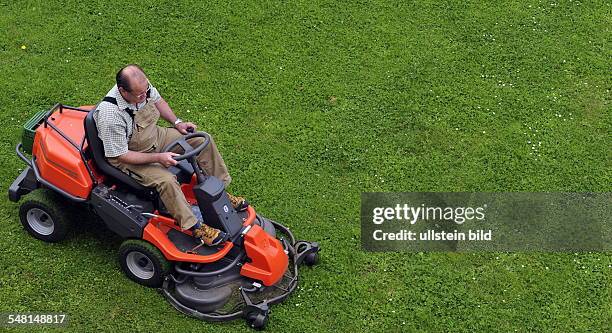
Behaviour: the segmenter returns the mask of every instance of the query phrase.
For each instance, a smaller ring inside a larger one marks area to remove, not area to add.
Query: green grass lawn
[[[610,331],[612,318],[612,257],[610,253],[366,253],[360,248],[360,192],[427,191],[611,191],[610,141],[612,114],[610,107],[612,5],[603,1],[508,1],[495,5],[482,1],[369,1],[219,2],[183,1],[0,1],[0,138],[2,162],[0,189],[4,194],[24,165],[13,153],[24,123],[36,112],[59,102],[74,106],[97,103],[112,86],[117,69],[128,63],[139,63],[178,115],[213,134],[234,179],[230,191],[246,196],[261,214],[290,226],[299,238],[319,241],[323,248],[321,265],[304,269],[298,291],[284,303],[274,307],[268,327],[270,332],[372,331],[411,332],[531,332]],[[29,237],[19,224],[18,205],[5,200],[0,205],[0,312],[52,311],[69,313],[70,324],[61,330],[125,332],[249,332],[243,321],[212,325],[177,313],[156,291],[133,283],[122,274],[117,259],[120,238],[85,222],[62,244],[47,244]]]

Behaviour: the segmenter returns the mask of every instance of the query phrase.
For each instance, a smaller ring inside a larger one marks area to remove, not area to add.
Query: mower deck
[[[240,275],[240,265],[236,265],[231,259],[240,261],[240,254],[227,255],[223,261],[216,262],[212,265],[186,264],[176,266],[174,272],[167,276],[160,291],[172,305],[179,311],[187,315],[206,321],[225,321],[244,318],[251,327],[258,329],[265,327],[270,310],[270,306],[284,301],[295,289],[298,283],[299,266],[304,263],[310,266],[317,262],[319,247],[317,243],[296,241],[289,229],[278,223],[257,215],[255,223],[266,229],[283,234],[279,237],[289,257],[289,266],[282,279],[272,286],[264,286]]]

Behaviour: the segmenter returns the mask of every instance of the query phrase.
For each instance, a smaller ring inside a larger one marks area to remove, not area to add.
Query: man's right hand
[[[179,162],[172,158],[174,157],[172,156],[179,156],[179,154],[171,152],[164,152],[162,153],[157,153],[157,162],[161,164],[165,167],[167,168],[175,165]]]

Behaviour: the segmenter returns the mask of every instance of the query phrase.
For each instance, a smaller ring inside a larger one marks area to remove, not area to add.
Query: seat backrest
[[[98,135],[98,131],[94,117],[94,113],[98,106],[88,113],[85,119],[85,132],[89,147],[90,153],[96,166],[102,173],[128,188],[136,195],[153,201],[157,196],[155,189],[143,186],[131,177],[109,163],[105,156],[103,143],[102,142]]]

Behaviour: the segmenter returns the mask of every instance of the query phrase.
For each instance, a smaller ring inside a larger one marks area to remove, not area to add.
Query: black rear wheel
[[[124,241],[120,247],[119,253],[120,264],[123,271],[129,278],[138,283],[148,287],[160,287],[165,277],[171,270],[171,264],[156,247],[146,241],[133,239]]]
[[[52,191],[47,189],[39,189],[32,192],[25,197],[25,200],[20,207],[20,220],[23,226],[29,234],[38,239],[48,242],[59,242],[65,238],[70,228],[70,221],[63,213],[63,209],[65,205],[61,197]]]

